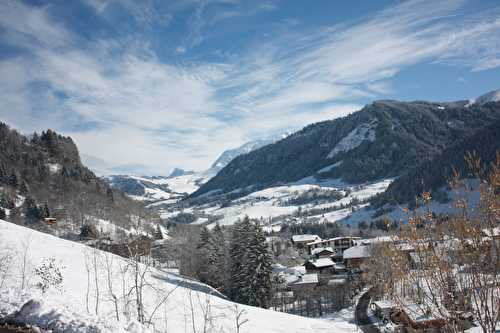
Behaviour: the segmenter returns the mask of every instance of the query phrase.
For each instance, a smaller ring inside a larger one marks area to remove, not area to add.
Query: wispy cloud
[[[445,1],[435,2],[417,0],[407,2],[353,22],[299,31],[293,26],[277,31],[270,29],[265,40],[248,41],[247,47],[234,56],[221,58],[220,62],[199,60],[186,63],[172,62],[160,57],[148,41],[148,36],[134,36],[134,41],[117,39],[84,40],[51,16],[49,6],[32,7],[17,1],[0,2],[0,37],[3,44],[26,51],[0,61],[0,117],[26,131],[54,128],[74,137],[89,161],[98,161],[102,168],[123,167],[131,171],[164,174],[176,166],[198,169],[206,168],[222,150],[236,146],[250,139],[291,128],[298,128],[312,122],[343,116],[359,108],[363,102],[394,91],[391,79],[406,67],[423,62],[430,62],[464,67],[476,71],[500,66],[500,21],[497,10],[464,16],[463,1]],[[185,37],[190,42],[176,47],[179,57],[206,37],[206,29],[235,15],[256,15],[260,12],[278,10],[273,2],[263,2],[251,8],[236,1],[195,2],[169,3],[169,10],[160,10],[154,3],[118,2],[111,0],[85,0],[100,15],[107,16],[114,6],[122,6],[140,22],[147,24],[173,16],[179,11],[191,10],[191,24]],[[206,11],[209,6],[219,6],[219,11]]]
[[[228,108],[250,123],[260,124],[263,115],[276,119],[287,118],[291,114],[303,114],[313,115],[318,109],[318,104],[357,101],[364,98],[373,98],[391,92],[392,88],[389,80],[406,67],[425,61],[464,66],[476,71],[499,65],[500,44],[499,10],[466,16],[460,11],[464,1],[449,1],[435,2],[418,0],[409,1],[353,23],[332,26],[305,33],[293,31],[252,47],[252,51],[234,66],[235,72],[231,73],[220,88],[233,92]]]

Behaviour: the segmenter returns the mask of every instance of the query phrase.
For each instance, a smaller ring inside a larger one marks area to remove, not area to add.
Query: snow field
[[[64,240],[13,224],[0,220],[0,253],[14,253],[18,259],[25,252],[27,260],[26,287],[21,291],[20,283],[21,277],[19,264],[12,265],[0,290],[0,314],[12,313],[29,300],[36,300],[16,317],[29,323],[55,328],[63,329],[67,332],[150,332],[157,331],[177,333],[184,332],[201,332],[205,329],[209,332],[235,332],[235,320],[237,312],[243,311],[242,319],[249,319],[241,328],[240,332],[354,332],[354,326],[342,321],[305,318],[248,306],[236,304],[217,296],[217,292],[204,284],[139,264],[137,270],[143,274],[147,283],[143,285],[143,297],[145,318],[149,325],[143,325],[136,322],[137,314],[134,300],[133,267],[126,259],[76,243]],[[49,289],[44,295],[36,286],[37,278],[32,272],[44,259],[52,256],[61,268],[63,283],[61,290]],[[120,321],[116,320],[115,306],[112,294],[116,295]],[[99,300],[96,313],[96,299]],[[89,307],[87,311],[87,294]],[[123,296],[130,293],[131,297]]]

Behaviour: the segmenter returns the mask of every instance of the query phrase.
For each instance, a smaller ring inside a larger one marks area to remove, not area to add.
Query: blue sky
[[[377,99],[451,101],[471,98],[500,87],[500,6],[497,0],[384,1],[184,0],[120,0],[28,1],[2,0],[0,4],[0,119],[25,133],[51,128],[75,138],[86,163],[100,173],[166,174],[174,167],[199,170],[205,169],[223,150],[236,147],[250,140],[300,128],[310,123],[346,115]]]

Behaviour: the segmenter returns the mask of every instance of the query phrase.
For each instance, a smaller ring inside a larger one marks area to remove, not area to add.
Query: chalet
[[[49,225],[53,225],[57,223],[57,219],[52,217],[48,217],[43,219],[45,223]]]
[[[318,279],[318,275],[314,273],[310,273],[312,274],[305,274],[299,277],[299,279],[294,282],[289,284],[290,289],[295,293],[306,292],[311,291],[317,286],[319,281]]]
[[[304,234],[300,235],[293,235],[291,240],[293,244],[296,248],[302,248],[306,247],[307,244],[313,242],[320,241],[321,239],[320,237],[316,235],[307,234]]]
[[[306,261],[304,265],[307,273],[333,274],[335,272],[334,267],[334,262],[329,258],[322,258],[318,259],[315,259]]]
[[[371,257],[370,247],[365,245],[357,245],[346,249],[343,253],[343,258],[347,268],[353,269],[354,268],[362,269],[363,264]]]
[[[334,250],[330,247],[326,247],[324,248],[315,248],[311,250],[311,255],[315,257],[316,259],[323,258],[331,258],[334,254]]]
[[[394,310],[398,308],[397,304],[393,303],[392,301],[386,300],[383,300],[379,301],[375,301],[370,304],[370,307],[375,316],[381,320],[390,320],[390,315]]]
[[[334,251],[333,258],[336,260],[342,260],[342,253],[347,249],[355,245],[360,238],[358,237],[347,236],[345,237],[338,237],[325,240],[318,240],[313,242],[307,243],[307,245],[310,254],[312,254],[312,250],[318,248],[330,248]]]

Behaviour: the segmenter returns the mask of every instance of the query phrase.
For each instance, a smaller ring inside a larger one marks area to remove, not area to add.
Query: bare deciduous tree
[[[7,249],[0,253],[0,290],[2,289],[7,278],[9,277],[11,270],[13,262],[14,262],[15,254],[14,252],[8,249]]]
[[[427,192],[422,194],[423,205],[420,211],[416,210],[408,217],[408,223],[402,227],[392,241],[386,244],[381,255],[374,257],[378,264],[386,271],[385,275],[393,278],[385,280],[385,289],[396,302],[408,310],[410,303],[418,306],[419,312],[446,321],[449,331],[460,331],[464,329],[464,313],[472,313],[475,320],[485,333],[495,332],[497,323],[500,318],[500,259],[499,252],[500,232],[500,154],[487,175],[480,167],[480,163],[469,156],[467,161],[475,179],[459,180],[457,175],[450,184],[456,193],[454,205],[457,213],[451,216],[442,217],[434,213],[431,208],[431,194]],[[479,205],[472,205],[473,192],[480,194]]]
[[[249,321],[246,317],[245,319],[244,316],[246,312],[243,308],[242,310],[238,304],[234,304],[233,310],[234,314],[235,322],[236,333],[239,333],[242,326],[248,322]]]
[[[113,284],[114,278],[113,259],[113,255],[109,254],[110,253],[105,253],[104,255],[106,272],[107,284],[107,292],[108,296],[111,300],[114,306],[116,319],[118,321],[120,320],[119,311],[119,300],[115,293]]]
[[[19,270],[20,268],[21,289],[19,290],[24,290],[27,285],[30,278],[31,268],[31,263],[29,257],[29,253],[32,239],[29,235],[23,239],[21,243],[21,252],[19,253],[20,259],[20,265]]]

